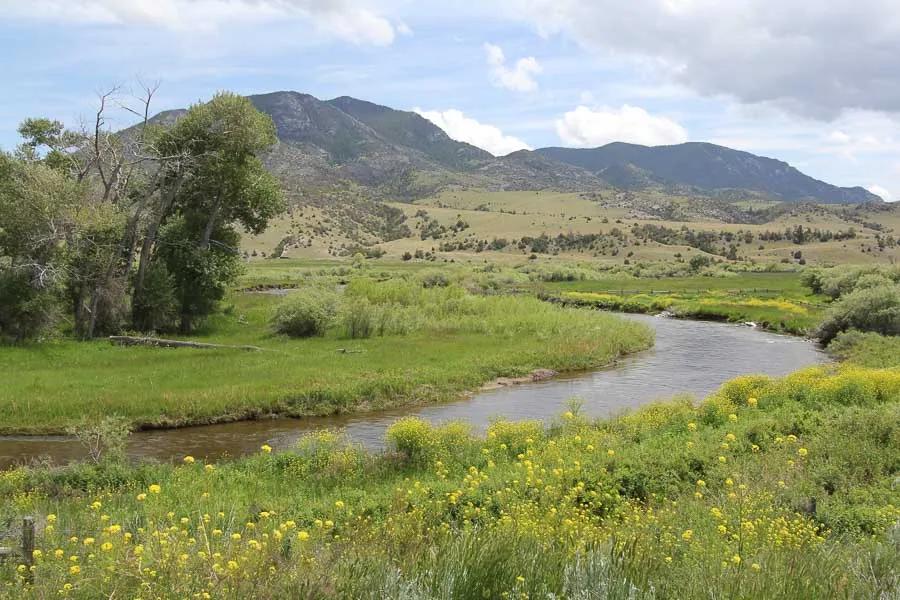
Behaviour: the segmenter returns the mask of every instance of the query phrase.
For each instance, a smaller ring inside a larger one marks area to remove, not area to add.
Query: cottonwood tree
[[[74,333],[86,339],[121,328],[129,317],[133,327],[160,329],[178,325],[187,332],[197,320],[209,314],[239,270],[237,225],[254,234],[264,230],[269,220],[284,208],[277,181],[264,169],[257,155],[276,142],[273,123],[246,99],[229,93],[219,93],[209,102],[196,105],[173,123],[154,123],[149,113],[156,86],[142,86],[142,94],[126,103],[118,87],[99,95],[98,108],[90,124],[73,131],[50,119],[29,119],[19,127],[23,140],[14,155],[3,155],[0,167],[0,270],[3,298],[16,301],[14,305],[27,308],[37,297],[48,299],[63,293],[69,304]],[[111,106],[140,117],[139,125],[114,133],[106,123]],[[0,320],[15,322],[18,317],[0,314]],[[29,337],[20,331],[14,337]]]
[[[73,235],[78,205],[82,202],[83,192],[80,185],[53,168],[42,164],[25,162],[0,153],[0,337],[21,341],[34,337],[49,329],[55,324],[58,313],[56,305],[66,279],[66,243]]]
[[[156,308],[147,299],[146,275],[150,266],[160,262],[165,266],[164,272],[174,286],[179,306],[179,330],[188,332],[196,320],[207,316],[240,270],[239,234],[234,226],[239,225],[250,233],[261,233],[271,219],[285,209],[277,180],[266,171],[257,155],[277,142],[274,125],[269,117],[257,111],[247,99],[231,93],[219,93],[209,102],[193,106],[160,140],[161,150],[169,154],[183,156],[187,159],[172,164],[163,180],[165,185],[156,219],[146,231],[135,286],[135,322],[146,322],[144,311],[154,312]]]

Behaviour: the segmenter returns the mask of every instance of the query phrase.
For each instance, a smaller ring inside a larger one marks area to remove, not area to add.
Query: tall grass
[[[381,282],[363,279],[350,282],[341,299],[336,320],[327,329],[314,328],[321,336],[295,340],[271,333],[270,320],[283,297],[259,294],[235,294],[229,298],[233,308],[211,320],[195,339],[226,344],[247,344],[262,347],[265,351],[249,353],[230,350],[205,351],[110,347],[106,342],[79,343],[70,341],[22,348],[0,347],[0,371],[5,376],[0,391],[0,432],[60,432],[83,416],[120,415],[136,426],[179,426],[277,414],[295,416],[335,413],[451,399],[496,377],[523,375],[535,369],[575,370],[604,365],[624,354],[644,349],[653,343],[652,331],[642,325],[587,310],[568,310],[524,297],[478,297],[457,286],[425,288],[415,282],[392,280]],[[311,322],[301,310],[299,325]]]

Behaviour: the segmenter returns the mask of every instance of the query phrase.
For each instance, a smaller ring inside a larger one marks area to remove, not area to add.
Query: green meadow
[[[189,340],[230,345],[253,345],[263,349],[256,352],[228,349],[203,350],[113,346],[107,341],[80,342],[65,340],[22,347],[0,346],[0,366],[5,378],[0,394],[1,430],[6,433],[56,433],[82,420],[117,414],[136,427],[183,426],[273,415],[296,416],[329,414],[452,399],[497,377],[521,376],[539,368],[567,371],[601,366],[653,344],[651,331],[640,325],[589,310],[565,310],[530,297],[476,296],[455,285],[425,290],[418,281],[397,280],[384,282],[365,277],[356,282],[357,301],[321,335],[299,339],[275,334],[270,323],[277,306],[291,295],[235,292],[228,298],[224,312],[213,317]],[[363,311],[368,320],[377,309],[377,319],[391,319],[390,329],[379,328],[365,337],[352,337],[343,323],[355,316],[351,311]],[[328,276],[317,284],[332,286],[335,278]]]

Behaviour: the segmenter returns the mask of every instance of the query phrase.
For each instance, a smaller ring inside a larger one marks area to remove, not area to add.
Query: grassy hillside
[[[247,250],[270,254],[283,237],[301,231],[299,243],[288,246],[285,256],[298,257],[351,255],[360,248],[367,248],[395,259],[407,254],[435,261],[525,261],[533,254],[540,260],[593,260],[608,264],[633,264],[639,261],[685,263],[700,253],[718,261],[765,264],[824,264],[890,262],[900,259],[900,206],[865,207],[790,205],[750,200],[732,203],[706,198],[666,194],[658,191],[624,192],[611,190],[587,194],[548,192],[450,191],[413,203],[389,203],[408,233],[386,236],[379,225],[365,222],[351,229],[336,227],[334,213],[339,203],[324,203],[313,211],[276,224],[264,237],[245,240]],[[564,248],[552,244],[548,249],[535,252],[532,244],[521,243],[523,238],[556,237],[561,235],[579,238]],[[799,225],[804,239],[798,241],[791,236]],[[692,243],[686,236],[703,239],[705,243]]]

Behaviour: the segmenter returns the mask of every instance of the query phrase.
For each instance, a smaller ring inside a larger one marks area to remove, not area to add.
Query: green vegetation
[[[338,295],[333,291],[322,288],[310,287],[298,290],[291,294],[290,298],[280,303],[276,310],[272,320],[273,329],[278,333],[294,337],[324,336],[333,320],[337,309]]]
[[[725,272],[723,276],[702,276],[655,278],[604,278],[595,280],[559,282],[546,285],[550,294],[563,303],[625,312],[652,313],[667,311],[676,317],[744,322],[753,322],[766,329],[799,335],[811,332],[818,324],[825,306],[825,299],[814,296],[804,289],[797,273],[737,273]]]
[[[182,597],[465,598],[487,597],[572,598],[887,598],[898,589],[900,493],[894,482],[900,454],[900,371],[842,367],[816,367],[777,380],[756,376],[737,378],[697,407],[684,399],[653,405],[616,419],[588,422],[574,408],[547,430],[535,423],[494,422],[484,437],[473,436],[463,423],[434,427],[414,419],[400,420],[387,434],[394,451],[374,456],[343,442],[338,434],[323,431],[301,440],[293,451],[273,455],[267,445],[255,456],[207,467],[186,456],[182,465],[126,466],[112,458],[63,468],[22,468],[0,475],[0,518],[39,515],[34,569],[8,562],[2,568],[0,593],[11,598]]]
[[[34,555],[0,562],[0,596],[12,598],[628,598],[888,598],[900,588],[900,270],[872,264],[801,270],[806,264],[891,262],[899,253],[897,207],[830,207],[772,202],[737,189],[715,196],[673,196],[651,185],[616,191],[586,172],[520,155],[498,159],[452,141],[421,117],[345,98],[310,103],[333,117],[325,128],[313,114],[304,133],[326,153],[305,165],[301,182],[289,167],[299,148],[276,143],[273,119],[293,119],[304,98],[286,92],[246,99],[223,92],[208,102],[116,134],[103,128],[106,94],[93,128],[78,133],[48,119],[29,119],[20,127],[23,143],[13,154],[0,153],[0,340],[0,415],[0,433],[68,433],[87,446],[89,461],[62,467],[38,464],[0,472],[0,525],[34,514],[39,524]],[[187,455],[180,465],[128,464],[125,451],[129,430],[274,416],[324,415],[451,399],[499,377],[596,368],[653,345],[649,327],[583,307],[757,323],[771,330],[817,336],[844,364],[812,368],[781,378],[740,376],[700,403],[681,397],[608,420],[588,421],[575,404],[554,424],[495,421],[482,437],[460,422],[436,427],[415,418],[402,419],[387,431],[387,452],[368,453],[329,430],[306,437],[293,449],[204,465]],[[194,350],[108,345],[99,336],[129,332],[178,332],[189,340],[258,348]],[[481,193],[478,185],[506,185],[508,164],[516,185],[588,191]],[[367,182],[338,180],[334,164],[365,165]],[[408,147],[434,167],[397,175]],[[261,153],[295,196],[284,206],[279,181],[262,166]],[[136,113],[149,115],[150,88]]]
[[[144,122],[128,131],[114,133],[105,129],[104,107],[117,101],[111,94],[103,95],[93,130],[71,131],[49,119],[29,119],[18,129],[24,140],[14,155],[0,154],[0,299],[0,340],[19,342],[51,336],[65,329],[83,340],[126,330],[178,330],[186,334],[214,312],[241,269],[238,226],[251,234],[262,234],[271,219],[284,209],[278,181],[263,166],[257,155],[276,143],[272,119],[256,110],[246,98],[222,92],[208,102],[193,106],[170,127],[156,127],[146,117],[154,90],[147,89],[143,104]]]
[[[236,345],[257,345],[266,350],[248,353],[228,349],[200,351],[134,347],[114,347],[105,342],[66,341],[22,347],[0,347],[0,369],[4,374],[0,405],[4,418],[0,427],[4,432],[57,432],[81,418],[117,414],[137,426],[169,426],[205,423],[275,414],[293,416],[334,413],[449,399],[499,376],[520,376],[540,367],[563,371],[601,366],[652,344],[652,333],[642,325],[592,311],[568,310],[529,297],[475,296],[456,286],[426,288],[418,281],[354,279],[344,294],[343,306],[325,335],[299,340],[273,334],[269,325],[281,302],[290,308],[296,300],[273,295],[240,293],[231,296],[229,309],[209,320],[205,329],[189,339]],[[363,310],[371,321],[367,335],[361,335],[357,324]],[[282,317],[291,308],[278,310]]]
[[[708,275],[670,276],[647,273],[636,264],[630,271],[612,276],[598,276],[586,281],[564,281],[547,286],[551,290],[617,293],[621,290],[646,292],[654,292],[704,293],[711,291],[739,292],[763,295],[784,295],[794,297],[810,296],[797,272],[751,272],[713,271]],[[636,272],[636,276],[629,275]]]
[[[853,330],[839,333],[828,347],[829,352],[838,358],[857,365],[873,368],[884,368],[900,366],[900,336],[885,336],[872,332],[863,333]]]
[[[825,344],[830,343],[839,333],[852,330],[873,332],[891,336],[900,335],[900,269],[893,267],[849,267],[843,266],[824,270],[814,270],[804,274],[804,283],[814,291],[827,294],[835,300],[816,330],[816,336]]]
[[[715,320],[725,320],[731,322],[753,322],[766,329],[799,335],[809,332],[818,321],[818,308],[781,298],[760,299],[747,294],[732,295],[717,293],[699,295],[657,295],[639,294],[628,296],[587,292],[566,292],[561,297],[562,303],[580,306],[591,306],[607,310],[642,313],[655,313],[667,311],[676,317]]]

